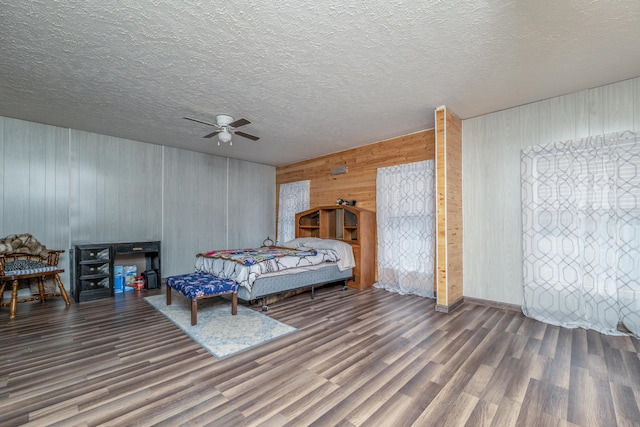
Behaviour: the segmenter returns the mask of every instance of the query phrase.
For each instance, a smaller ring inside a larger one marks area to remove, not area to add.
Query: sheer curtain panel
[[[636,336],[640,334],[640,140],[638,132],[621,132],[523,149],[521,154],[524,294],[523,311],[527,316],[555,325],[593,329],[609,335],[629,331]]]
[[[310,208],[310,180],[305,180],[280,185],[279,198],[278,221],[278,232],[277,243],[283,243],[295,238],[295,214]]]
[[[377,169],[376,192],[377,229],[378,237],[378,280],[375,287],[402,294],[413,294],[426,297],[434,297],[435,227],[435,188],[434,179],[435,161],[430,160]]]

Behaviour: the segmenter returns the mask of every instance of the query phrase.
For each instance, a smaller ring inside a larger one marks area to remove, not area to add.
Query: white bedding
[[[300,248],[327,249],[333,249],[338,255],[338,267],[340,271],[344,271],[346,269],[355,267],[355,260],[351,246],[345,242],[329,239],[324,239],[312,237],[306,238],[297,238],[283,244],[282,246],[286,247],[299,249]]]

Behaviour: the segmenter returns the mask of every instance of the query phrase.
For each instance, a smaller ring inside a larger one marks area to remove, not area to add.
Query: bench
[[[4,307],[8,306],[10,310],[9,319],[16,319],[17,304],[30,301],[39,300],[44,303],[48,297],[62,297],[68,307],[70,301],[60,277],[64,270],[57,267],[60,255],[64,250],[47,250],[46,256],[16,252],[0,254],[0,306]],[[37,279],[38,285],[38,294],[25,298],[18,299],[19,282]],[[53,290],[49,291],[45,290],[45,282],[47,278],[52,278],[57,286],[59,291]],[[9,303],[3,301],[4,293],[8,283],[11,287],[11,295]]]
[[[166,304],[171,306],[171,293],[172,289],[178,292],[187,298],[191,300],[191,325],[197,325],[197,304],[198,300],[228,294],[232,294],[232,315],[237,315],[237,295],[238,285],[235,281],[221,278],[217,276],[201,272],[197,272],[175,276],[166,277]]]

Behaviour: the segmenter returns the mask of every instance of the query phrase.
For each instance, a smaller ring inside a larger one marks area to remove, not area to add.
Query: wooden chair
[[[48,250],[43,246],[38,247],[39,243],[29,235],[11,235],[2,240],[3,243],[8,240],[14,242],[16,238],[21,241],[29,241],[31,245],[16,248],[8,252],[0,253],[0,307],[10,307],[10,319],[15,319],[18,303],[39,300],[44,303],[48,297],[61,296],[68,306],[70,301],[65,288],[60,278],[59,274],[64,272],[64,269],[57,268],[60,256],[65,250]],[[38,293],[26,298],[18,299],[18,290],[21,282],[31,281],[33,278],[37,281]],[[53,279],[58,288],[47,291],[44,284],[47,278]],[[11,297],[8,303],[4,301],[4,291],[9,283],[11,287]]]

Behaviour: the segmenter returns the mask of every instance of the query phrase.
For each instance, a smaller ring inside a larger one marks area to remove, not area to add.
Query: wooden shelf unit
[[[365,289],[373,286],[375,279],[375,247],[376,241],[375,237],[376,229],[375,212],[351,206],[336,206],[316,207],[296,214],[296,237],[316,237],[343,241],[351,245],[356,265],[354,272],[355,280],[348,282],[348,286],[357,289]]]

